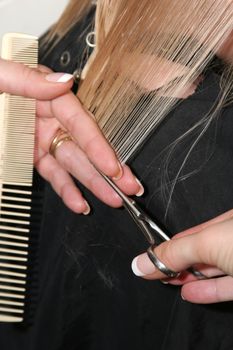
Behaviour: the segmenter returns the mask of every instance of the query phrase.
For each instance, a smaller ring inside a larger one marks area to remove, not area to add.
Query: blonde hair
[[[99,125],[123,162],[128,159],[176,104],[178,96],[193,83],[230,33],[233,27],[233,5],[231,0],[140,0],[98,0],[97,5],[95,29],[96,29],[96,47],[85,69],[85,77],[78,92],[78,96],[82,102],[94,115]],[[58,32],[59,36],[87,11],[91,6],[92,0],[71,0],[65,12],[54,28],[53,34]],[[232,74],[230,73],[223,96],[226,97],[226,90],[230,92],[232,85]],[[217,113],[211,113],[212,117]]]

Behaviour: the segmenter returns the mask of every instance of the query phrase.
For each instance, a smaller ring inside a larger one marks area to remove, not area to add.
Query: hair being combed
[[[233,6],[232,1],[226,0],[155,0],[97,0],[96,25],[97,44],[91,59],[87,64],[85,71],[85,77],[78,92],[78,96],[82,102],[94,115],[99,125],[122,161],[126,161],[138,148],[152,131],[170,111],[177,101],[177,97],[190,86],[200,74],[229,34],[233,27]],[[69,15],[75,12],[78,16],[91,6],[91,1],[72,0],[57,26],[61,32],[68,21],[74,17]],[[230,91],[232,82],[227,86]]]

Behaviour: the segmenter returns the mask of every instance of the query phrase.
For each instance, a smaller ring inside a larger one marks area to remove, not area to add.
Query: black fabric
[[[133,275],[130,268],[131,260],[139,253],[145,251],[147,244],[135,225],[124,210],[109,208],[81,187],[93,210],[90,216],[75,215],[68,210],[48,185],[46,185],[44,201],[44,213],[40,238],[39,257],[39,295],[37,308],[33,323],[30,327],[0,324],[0,349],[13,350],[65,350],[127,350],[175,350],[233,350],[233,302],[216,305],[195,305],[181,300],[179,288],[163,284],[158,281],[145,281]],[[139,201],[151,214],[171,235],[179,231],[219,215],[232,207],[233,183],[232,179],[233,171],[232,105],[225,108],[219,117],[214,120],[189,157],[176,184],[167,215],[165,218],[167,198],[170,188],[169,179],[173,180],[190,146],[200,130],[190,135],[177,145],[172,154],[170,162],[165,172],[165,162],[168,146],[197,122],[208,112],[219,94],[219,76],[211,69],[205,73],[205,79],[193,96],[179,104],[154,133],[130,164],[132,168],[146,187],[146,193]],[[80,54],[79,48],[85,46],[85,36],[81,35],[83,29],[78,24],[69,35],[41,62],[50,66],[57,71],[61,70],[60,58],[65,49],[72,52],[72,64],[66,67],[66,72],[71,72],[82,63],[76,61]]]

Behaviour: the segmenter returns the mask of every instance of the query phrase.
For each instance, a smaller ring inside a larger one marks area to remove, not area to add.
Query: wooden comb
[[[30,235],[32,202],[33,168],[33,161],[35,137],[35,111],[36,105],[34,99],[3,93],[0,96],[0,321],[7,322],[21,322],[24,320],[25,308],[25,301],[27,290],[28,263]],[[36,37],[17,33],[9,33],[4,36],[2,42],[2,58],[22,63],[32,68],[36,68],[38,59],[38,41]]]

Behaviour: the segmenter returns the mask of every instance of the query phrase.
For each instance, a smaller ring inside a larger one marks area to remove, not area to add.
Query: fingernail
[[[165,280],[160,280],[161,283],[165,285],[170,284]]]
[[[186,300],[182,294],[181,295],[182,300],[186,301]]]
[[[85,215],[88,215],[90,213],[91,209],[87,201],[84,201],[86,205],[86,210],[81,214]]]
[[[147,254],[142,254],[133,259],[131,267],[132,269],[132,270],[135,275],[140,277],[154,273],[156,270],[153,264],[148,257]]]
[[[144,193],[144,188],[140,181],[136,178],[135,179],[138,184],[140,189],[139,190],[136,194],[137,197],[139,197],[143,195]]]
[[[47,75],[45,76],[47,77],[45,77],[47,81],[52,82],[65,83],[71,80],[72,78],[73,80],[73,75],[66,73],[51,73]]]
[[[119,161],[118,163],[119,171],[116,176],[115,175],[112,179],[116,181],[120,179],[121,178],[123,174],[123,170],[121,165]]]

